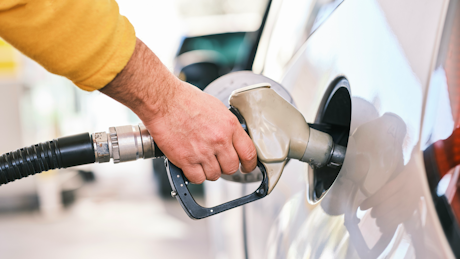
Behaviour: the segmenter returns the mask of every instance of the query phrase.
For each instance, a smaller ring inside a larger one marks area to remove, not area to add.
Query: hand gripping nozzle
[[[230,110],[238,119],[242,126],[250,136],[256,148],[258,156],[258,168],[262,175],[261,183],[255,192],[235,200],[210,208],[201,207],[194,199],[188,189],[189,182],[181,169],[177,167],[166,159],[165,164],[172,189],[172,196],[176,197],[187,214],[193,219],[201,219],[245,204],[262,198],[271,193],[276,185],[288,160],[295,159],[306,162],[315,167],[331,166],[340,167],[344,160],[346,148],[334,143],[331,136],[323,132],[310,128],[301,113],[293,106],[274,91],[267,82],[241,88],[233,91],[229,98]],[[137,126],[129,126],[113,127],[109,129],[109,133],[102,132],[93,134],[94,149],[97,162],[108,162],[112,157],[115,163],[136,160],[142,158],[153,158],[165,156],[158,148],[143,124]]]

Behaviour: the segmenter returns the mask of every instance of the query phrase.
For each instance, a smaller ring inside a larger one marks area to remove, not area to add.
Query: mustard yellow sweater
[[[110,82],[124,67],[129,60],[134,50],[136,39],[134,28],[125,17],[120,15],[117,3],[113,0],[0,0],[0,37],[53,73],[67,77],[82,89],[89,91],[100,89]]]

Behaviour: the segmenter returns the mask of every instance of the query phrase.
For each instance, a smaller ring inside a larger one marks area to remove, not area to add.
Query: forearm
[[[159,59],[141,40],[137,39],[135,49],[129,61],[125,67],[110,83],[100,90],[103,93],[125,105],[137,114],[143,120],[147,120],[156,116],[160,116],[169,107],[164,107],[169,104],[165,99],[173,100],[177,88],[180,82],[162,63]]]

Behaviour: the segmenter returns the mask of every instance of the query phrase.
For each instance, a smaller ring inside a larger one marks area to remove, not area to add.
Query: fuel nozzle
[[[189,182],[181,169],[166,160],[165,164],[172,190],[172,195],[178,199],[185,211],[191,218],[201,219],[257,200],[269,195],[277,183],[288,159],[296,159],[306,162],[315,167],[333,166],[338,168],[342,165],[346,151],[345,147],[334,144],[332,137],[326,133],[310,128],[301,113],[293,106],[274,91],[267,82],[246,87],[233,91],[229,101],[231,109],[250,136],[256,148],[259,160],[258,169],[262,176],[261,183],[255,192],[232,201],[210,208],[203,207],[196,203],[188,189]],[[102,163],[109,162],[112,158],[115,163],[151,158],[164,157],[147,130],[142,123],[135,126],[130,125],[110,128],[108,132],[86,133],[60,138],[23,148],[0,155],[0,185],[31,175],[52,169],[69,167],[97,162]],[[242,85],[234,83],[234,77],[240,78],[246,84],[250,81],[256,80],[266,82],[265,77],[247,72],[237,72],[217,80],[213,84],[220,87]],[[229,77],[228,84],[224,84]]]
[[[346,148],[334,143],[332,137],[328,134],[309,127],[302,114],[292,105],[275,92],[268,83],[263,83],[241,88],[232,92],[229,101],[232,110],[245,128],[252,139],[257,151],[259,161],[263,164],[267,173],[268,183],[268,194],[272,191],[280,177],[288,159],[296,159],[308,163],[312,166],[318,168],[326,166],[339,167],[343,164]],[[164,156],[155,144],[148,131],[143,124],[133,126],[129,125],[109,128],[109,132],[99,132],[92,134],[95,160],[100,163],[109,162],[111,158],[116,163]]]
[[[268,194],[272,191],[279,179],[286,163],[288,159],[296,159],[308,163],[312,166],[318,168],[326,166],[339,167],[343,164],[346,148],[340,145],[334,144],[332,137],[328,134],[309,127],[302,114],[292,105],[275,92],[268,83],[262,83],[238,89],[232,92],[229,101],[230,105],[240,113],[244,119],[249,134],[256,148],[259,160],[265,167],[268,177],[269,185]]]

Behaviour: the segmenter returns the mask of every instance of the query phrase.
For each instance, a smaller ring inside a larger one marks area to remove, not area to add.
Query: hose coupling
[[[101,163],[109,162],[112,157],[114,163],[133,161],[140,159],[144,159],[160,157],[164,155],[155,144],[146,127],[142,123],[138,125],[130,125],[114,127],[110,127],[108,132],[97,132],[92,135],[95,156],[96,162]]]

